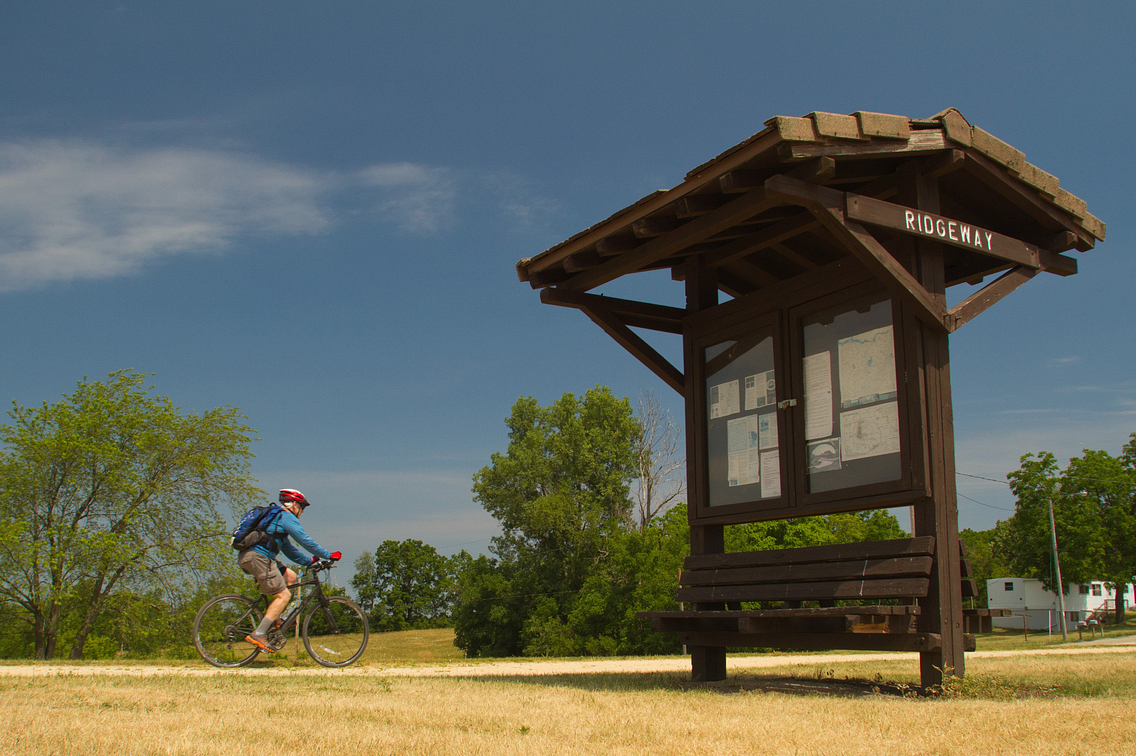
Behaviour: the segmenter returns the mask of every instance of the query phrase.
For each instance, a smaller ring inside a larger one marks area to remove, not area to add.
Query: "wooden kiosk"
[[[865,112],[772,118],[764,130],[693,170],[674,189],[654,193],[533,258],[517,263],[518,277],[540,291],[544,303],[579,309],[685,398],[691,550],[678,590],[687,611],[646,613],[656,630],[677,632],[690,649],[695,681],[725,679],[726,647],[919,650],[923,685],[964,673],[964,654],[975,643],[964,627],[963,594],[974,590],[958,535],[948,335],[1040,272],[1075,275],[1078,262],[1062,252],[1090,250],[1106,227],[1048,173],[1024,161],[1024,154],[948,109],[928,119]],[[724,555],[723,525],[907,505],[915,507],[912,539]],[[685,309],[588,293],[624,275],[661,268],[685,284]],[[682,334],[684,363],[680,371],[631,329]],[[946,288],[964,283],[981,288],[948,308]]]

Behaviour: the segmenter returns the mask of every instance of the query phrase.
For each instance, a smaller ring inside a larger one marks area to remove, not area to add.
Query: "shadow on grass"
[[[874,696],[912,697],[922,695],[921,688],[902,683],[848,679],[795,677],[789,676],[731,675],[727,680],[707,683],[693,683],[686,674],[625,672],[621,673],[555,674],[545,675],[477,675],[464,678],[471,681],[489,683],[499,683],[556,688],[572,688],[594,692],[645,692],[656,691],[728,694],[773,693],[801,696],[851,698]]]

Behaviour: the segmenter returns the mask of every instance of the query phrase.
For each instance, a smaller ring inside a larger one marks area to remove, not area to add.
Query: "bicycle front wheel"
[[[318,663],[327,667],[344,667],[353,663],[361,656],[367,645],[369,637],[369,627],[367,619],[360,607],[345,596],[327,597],[328,605],[326,609],[317,602],[304,618],[301,631],[307,652]]]
[[[239,667],[250,663],[260,652],[259,648],[245,641],[246,636],[254,632],[262,617],[254,600],[241,595],[231,594],[218,596],[207,602],[197,613],[193,627],[195,647],[205,661],[217,667],[230,668]]]

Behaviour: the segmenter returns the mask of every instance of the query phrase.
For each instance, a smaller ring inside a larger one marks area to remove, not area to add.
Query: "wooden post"
[[[924,364],[921,389],[924,393],[926,413],[924,429],[928,452],[928,471],[932,497],[915,505],[915,535],[930,535],[936,538],[934,564],[928,596],[920,602],[922,613],[919,620],[921,631],[940,634],[943,642],[939,650],[920,653],[921,684],[925,687],[942,683],[944,676],[963,676],[965,672],[964,633],[961,588],[961,564],[958,528],[953,419],[951,396],[948,333],[920,323]],[[935,301],[945,305],[945,265],[942,245],[923,238],[912,238],[911,271]],[[899,202],[930,213],[940,213],[937,179],[921,173],[919,164],[913,161],[899,171]]]
[[[704,455],[697,452],[703,446],[693,411],[700,397],[699,387],[694,385],[693,377],[698,371],[694,370],[694,361],[700,358],[694,353],[688,336],[684,348],[684,361],[688,480],[688,514],[691,518],[690,543],[692,555],[720,553],[724,552],[724,527],[720,525],[699,525],[693,523],[693,516],[702,502],[704,488],[701,482],[706,478]],[[687,310],[691,312],[703,310],[718,305],[718,295],[716,269],[705,265],[700,256],[692,256],[686,263],[685,281]],[[688,649],[691,655],[693,682],[719,681],[726,678],[726,647],[690,645]],[[724,608],[721,604],[695,603],[694,609],[707,609]]]

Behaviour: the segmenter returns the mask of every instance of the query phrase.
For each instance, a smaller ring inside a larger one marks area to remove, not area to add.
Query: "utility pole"
[[[1049,504],[1049,516],[1051,527],[1051,534],[1054,562],[1056,574],[1058,599],[1059,599],[1060,621],[1063,641],[1068,641],[1064,594],[1064,586],[1061,574],[1056,533],[1053,499],[1053,493],[1051,492],[1048,498]]]

